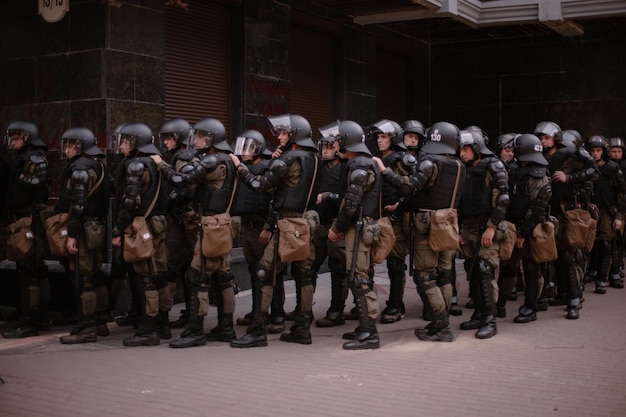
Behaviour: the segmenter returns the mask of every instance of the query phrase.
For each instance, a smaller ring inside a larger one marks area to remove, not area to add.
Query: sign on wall
[[[38,3],[39,4],[38,9],[39,13],[46,22],[52,23],[60,21],[65,15],[69,10],[69,4],[70,0],[39,0]]]

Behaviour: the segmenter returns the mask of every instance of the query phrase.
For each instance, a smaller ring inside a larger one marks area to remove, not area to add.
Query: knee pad
[[[474,273],[478,272],[481,276],[488,280],[493,280],[494,278],[494,270],[492,265],[487,260],[483,259],[478,259],[476,263],[475,269]]]
[[[452,272],[451,270],[446,270],[444,271],[440,271],[437,276],[436,282],[438,287],[442,287],[448,284],[451,284],[451,280]]]
[[[425,291],[429,289],[433,288],[437,286],[437,282],[438,276],[434,274],[424,275],[414,274],[413,279],[418,291]]]

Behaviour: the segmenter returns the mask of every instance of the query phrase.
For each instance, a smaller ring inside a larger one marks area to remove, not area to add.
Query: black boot
[[[230,346],[234,348],[241,348],[262,347],[267,346],[267,337],[265,327],[265,325],[267,314],[259,313],[254,314],[253,322],[247,330],[247,332],[241,337],[230,341]]]
[[[489,315],[481,317],[481,323],[480,327],[475,334],[475,338],[482,339],[491,338],[497,334],[497,330],[496,319],[493,315]]]
[[[379,338],[377,332],[375,320],[369,316],[369,314],[367,306],[366,295],[371,289],[357,287],[352,288],[353,295],[355,300],[357,311],[359,318],[359,325],[353,334],[349,333],[343,335],[344,339],[350,339],[350,341],[343,344],[343,349],[350,350],[359,350],[379,348],[380,344]]]
[[[402,300],[406,281],[405,272],[406,265],[405,267],[404,259],[393,257],[388,257],[387,259],[388,275],[390,283],[389,298],[386,304],[386,308],[381,313],[380,323],[384,324],[393,323],[401,320],[404,310],[404,306]]]
[[[532,309],[528,307],[524,306],[523,306],[521,307],[520,307],[518,316],[515,317],[513,321],[516,323],[528,323],[537,320],[537,316],[536,312]]]
[[[142,319],[142,323],[138,327],[137,332],[132,336],[124,339],[123,342],[124,346],[130,347],[151,346],[160,345],[160,340],[157,331],[156,317],[146,317]]]
[[[480,326],[480,315],[478,311],[474,311],[469,321],[462,322],[460,325],[460,329],[463,330],[475,330],[479,328]]]
[[[282,333],[280,339],[281,341],[304,344],[312,344],[310,329],[310,325],[312,320],[312,312],[308,311],[299,311],[294,319],[294,323],[290,329],[290,333]]]
[[[199,302],[198,297],[199,287],[192,284],[190,284],[189,293],[189,316],[185,325],[185,329],[181,334],[179,338],[173,340],[168,344],[172,348],[186,348],[198,346],[202,346],[206,344],[206,338],[203,330],[204,324],[204,316],[199,316]],[[190,270],[189,273],[195,273],[195,270]]]
[[[316,326],[321,328],[339,326],[345,324],[345,320],[343,312],[337,312],[328,310],[325,317],[316,321]]]
[[[171,339],[172,335],[171,333],[169,320],[167,311],[159,311],[157,318],[157,332],[160,339],[164,339],[166,340]]]
[[[233,322],[233,314],[222,314],[217,326],[211,329],[209,333],[205,333],[206,341],[213,342],[218,341],[225,342],[229,342],[236,339],[236,333],[234,329]]]

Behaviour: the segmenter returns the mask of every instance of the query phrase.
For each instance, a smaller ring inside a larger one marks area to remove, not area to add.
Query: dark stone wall
[[[539,121],[550,120],[557,122],[564,129],[576,129],[586,138],[596,133],[610,137],[624,134],[623,121],[626,116],[626,82],[623,75],[626,70],[626,28],[603,26],[602,21],[586,23],[584,37],[566,38],[558,36],[509,40],[496,40],[471,44],[464,43],[432,46],[432,120],[447,120],[457,123],[461,128],[471,124],[479,125],[494,138],[502,132],[531,132]]]
[[[72,1],[68,14],[59,22],[47,23],[37,14],[37,2],[26,2],[18,0],[8,0],[0,3],[0,51],[0,128],[4,129],[12,119],[29,119],[38,123],[43,138],[54,152],[61,134],[69,127],[81,125],[93,130],[101,147],[105,147],[109,131],[118,124],[130,120],[144,121],[155,130],[162,121],[164,96],[163,77],[164,36],[163,13],[164,4],[162,0],[124,2],[123,7],[110,7],[97,0]]]
[[[289,44],[290,11],[288,7],[270,0],[256,0],[243,2],[243,92],[243,118],[242,129],[256,129],[262,132],[266,138],[270,139],[265,115],[274,115],[287,113],[290,93]]]

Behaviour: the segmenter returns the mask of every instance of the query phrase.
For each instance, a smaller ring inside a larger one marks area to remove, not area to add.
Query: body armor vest
[[[19,177],[23,172],[24,167],[30,160],[31,155],[36,155],[45,159],[45,155],[43,151],[39,150],[33,150],[24,152],[18,155],[15,161],[13,169],[10,172],[7,184],[7,196],[11,197],[6,199],[6,207],[10,210],[27,208],[31,207],[33,203],[47,203],[49,191],[48,182],[42,182],[38,188],[27,188],[23,185],[19,183]]]
[[[531,171],[538,168],[536,167],[523,167],[517,169],[509,178],[509,186],[510,204],[507,212],[507,216],[513,223],[518,224],[523,220],[530,207],[530,202],[523,192],[530,176]]]
[[[380,216],[380,198],[382,179],[375,162],[371,158],[363,156],[357,156],[350,159],[347,164],[347,178],[349,178],[352,172],[357,169],[361,169],[367,172],[372,171],[376,173],[376,180],[369,191],[365,192],[361,200],[362,214],[363,217],[370,217],[377,220]]]
[[[605,165],[599,167],[600,174],[593,184],[594,194],[592,199],[596,205],[609,209],[617,205],[619,191],[616,188],[617,181],[615,180],[615,176],[618,175],[618,164],[614,161],[607,161]]]
[[[69,212],[70,204],[74,202],[76,198],[76,194],[75,190],[71,189],[69,180],[73,172],[78,171],[85,171],[94,170],[96,177],[93,184],[87,184],[91,187],[95,186],[104,174],[104,177],[96,190],[86,189],[87,199],[83,213],[84,216],[98,218],[103,220],[107,218],[108,199],[110,188],[109,178],[103,163],[93,158],[81,156],[71,161],[67,166],[63,174],[58,202],[55,208],[55,212],[59,213],[64,212]]]
[[[446,155],[426,154],[422,157],[429,160],[437,166],[437,176],[432,187],[424,188],[416,193],[409,201],[407,205],[413,210],[425,209],[434,210],[451,207],[458,207],[461,198],[463,186],[466,174],[466,168],[458,159],[450,157]],[[459,182],[455,200],[451,206],[451,202],[452,196],[459,168],[461,171],[459,177]]]
[[[342,196],[344,191],[346,175],[345,172],[345,160],[339,160],[339,163],[332,167],[325,166],[320,173],[321,178],[320,182],[319,193],[329,192]],[[329,225],[334,217],[336,217],[339,207],[340,200],[335,201],[326,200],[316,206],[316,210],[319,214],[320,218],[320,223],[323,225]]]
[[[293,186],[289,187],[282,185],[278,186],[273,201],[273,207],[276,211],[281,209],[303,213],[311,206],[311,199],[314,204],[317,197],[317,190],[319,187],[319,175],[316,175],[315,168],[316,160],[317,156],[312,152],[298,149],[294,150],[290,150],[281,157],[286,164],[291,168],[292,164],[299,160],[301,167],[301,175],[298,183]],[[309,201],[306,200],[312,186],[313,188]]]
[[[463,194],[460,206],[460,214],[468,217],[473,216],[485,215],[490,213],[492,208],[491,200],[492,196],[491,189],[486,189],[485,180],[488,170],[488,164],[492,162],[494,158],[485,157],[475,166],[467,167],[467,178],[463,190]]]
[[[266,215],[268,214],[271,200],[271,194],[267,192],[256,192],[252,188],[242,185],[238,187],[233,210],[233,215],[247,215],[251,214]],[[248,168],[251,173],[256,176],[261,175],[267,170],[270,161],[264,159],[255,164],[248,165]]]
[[[548,168],[551,174],[557,171],[562,171],[569,175],[570,174],[575,171],[570,170],[565,167],[572,164],[570,163],[566,163],[566,160],[573,159],[577,159],[576,155],[567,148],[559,148],[554,154],[545,156],[549,164]],[[576,193],[577,184],[557,182],[553,182],[552,187],[552,196],[549,202],[566,202],[571,201]]]
[[[135,161],[142,163],[145,171],[148,173],[147,181],[143,182],[141,186],[141,202],[136,211],[135,216],[144,216],[148,210],[158,190],[155,204],[149,214],[150,217],[156,215],[162,215],[166,213],[167,209],[167,184],[157,167],[156,164],[149,156],[142,155],[135,158],[131,158],[124,163],[126,167],[130,162]]]
[[[226,168],[226,176],[223,183],[218,186],[213,185],[209,186],[205,183],[201,183],[195,192],[195,202],[202,204],[203,209],[213,213],[224,213],[228,208],[234,190],[236,178],[236,171],[232,162],[228,154],[221,153],[209,154],[217,159],[217,166],[224,164]]]
[[[392,205],[398,202],[402,195],[385,177],[382,189],[382,206]],[[402,169],[402,160],[403,154],[400,152],[394,152],[383,159],[382,160],[384,165],[391,168],[396,173],[402,175],[407,175],[408,173],[406,169]]]

